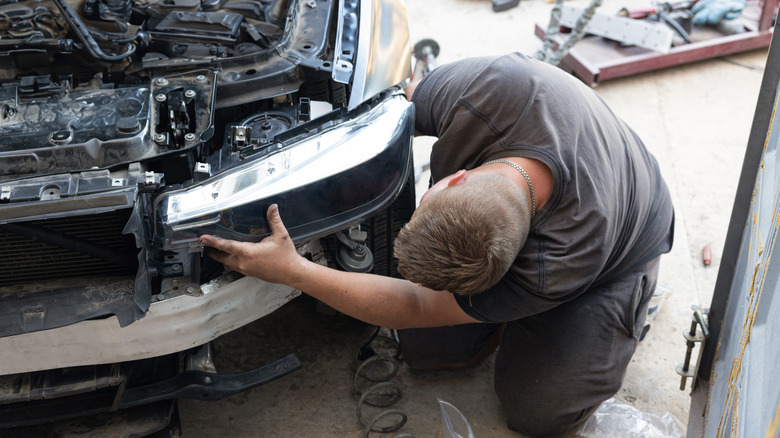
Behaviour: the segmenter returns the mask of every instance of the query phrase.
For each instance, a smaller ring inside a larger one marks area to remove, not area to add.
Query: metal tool
[[[415,65],[415,69],[412,77],[412,81],[419,80],[435,69],[437,67],[436,58],[439,54],[440,48],[437,42],[432,39],[424,39],[419,41],[415,44],[413,49],[414,55],[417,61]]]
[[[437,67],[436,58],[439,54],[440,50],[439,44],[434,39],[424,39],[419,41],[414,45],[413,50],[416,61],[414,70],[410,82],[418,81],[426,76]],[[415,163],[415,169],[414,174],[415,182],[417,182],[423,173],[430,168],[430,159],[429,157]]]

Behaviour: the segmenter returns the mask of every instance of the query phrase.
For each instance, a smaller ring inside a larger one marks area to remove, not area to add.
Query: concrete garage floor
[[[679,390],[680,379],[673,368],[684,359],[685,345],[681,332],[690,326],[692,306],[708,306],[713,289],[766,59],[766,49],[601,83],[597,90],[619,116],[625,119],[642,138],[658,160],[673,197],[676,210],[675,246],[661,261],[659,285],[667,291],[660,313],[633,359],[617,399],[645,413],[670,413],[684,430],[689,410],[689,389]],[[296,351],[304,368],[282,379],[218,402],[182,401],[180,405],[184,437],[363,437],[363,427],[356,418],[357,395],[353,394],[354,353],[374,329],[342,315],[324,315],[314,310],[314,301],[304,296],[256,323],[216,341],[215,358],[220,373],[246,370]],[[547,24],[551,4],[544,0],[523,0],[518,8],[494,14],[488,0],[427,0],[407,2],[413,43],[423,38],[435,38],[441,46],[440,64],[466,57],[519,51],[531,54],[540,46],[533,32],[535,22]],[[492,388],[493,357],[469,370],[422,374],[402,368],[394,380],[403,386],[403,398],[394,407],[407,412],[408,422],[399,432],[377,436],[395,436],[403,431],[419,438],[443,436],[437,397],[458,407],[469,420],[477,437],[520,437],[505,427],[505,418]],[[416,155],[423,157],[430,151],[431,139],[416,139]],[[600,12],[613,14],[627,2],[605,0]],[[713,262],[706,271],[700,257],[704,245],[712,246]],[[427,176],[420,178],[419,193],[425,190]],[[630,432],[614,431],[615,436],[631,437]],[[650,4],[633,0],[631,7]],[[584,8],[585,2],[578,0],[571,3]]]

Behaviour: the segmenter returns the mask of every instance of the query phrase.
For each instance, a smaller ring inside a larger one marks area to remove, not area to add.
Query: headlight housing
[[[266,217],[267,206],[278,203],[292,239],[301,240],[330,232],[372,212],[389,203],[399,192],[408,175],[411,156],[410,139],[413,134],[413,106],[399,93],[394,93],[387,98],[347,114],[344,120],[306,138],[280,148],[277,152],[251,160],[188,188],[168,191],[155,199],[155,229],[164,249],[181,247],[195,242],[200,234],[211,233],[239,240],[259,240],[269,233]]]

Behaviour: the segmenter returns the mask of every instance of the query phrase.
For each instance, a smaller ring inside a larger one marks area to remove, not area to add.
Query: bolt
[[[193,90],[186,90],[184,94],[186,98],[192,98],[196,96],[196,92]]]
[[[212,383],[212,378],[210,376],[206,376],[204,379],[204,382],[208,384]]]
[[[171,266],[171,270],[174,272],[180,272],[182,269],[182,265],[180,264],[175,264]]]
[[[165,142],[166,138],[165,134],[159,133],[154,136],[154,141],[160,143]]]
[[[159,78],[155,79],[154,83],[159,86],[164,86],[169,84],[168,80],[164,78]]]
[[[207,81],[207,77],[204,75],[198,75],[195,80],[196,80],[197,83],[206,83]]]
[[[155,100],[159,102],[164,102],[167,100],[167,96],[165,94],[161,93],[155,96]]]
[[[193,287],[191,286],[186,288],[186,292],[189,294],[194,294],[196,291],[197,290]]]
[[[184,137],[186,141],[193,141],[196,139],[196,135],[193,133],[186,133]]]
[[[166,298],[164,294],[160,293],[162,294],[158,294],[157,299],[157,301],[162,301]]]

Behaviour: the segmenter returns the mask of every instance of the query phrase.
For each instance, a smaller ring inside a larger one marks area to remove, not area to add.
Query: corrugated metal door
[[[780,437],[780,261],[780,242],[777,237],[780,224],[780,114],[778,107],[780,79],[780,44],[776,26],[740,179],[713,300],[709,314],[710,337],[704,344],[693,397],[688,437]]]

